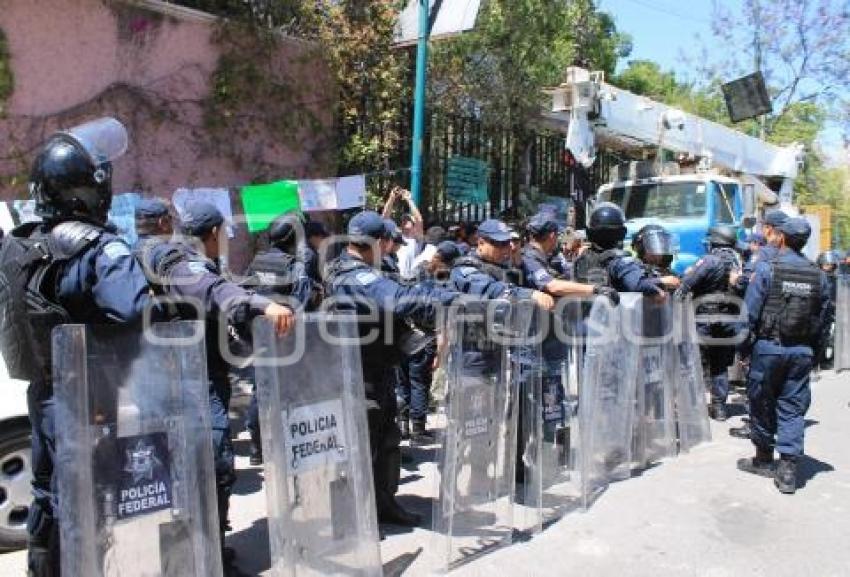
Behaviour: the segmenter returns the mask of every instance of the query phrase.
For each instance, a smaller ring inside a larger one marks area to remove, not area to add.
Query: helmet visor
[[[116,119],[109,117],[104,117],[72,128],[62,132],[63,135],[70,138],[85,150],[91,157],[95,164],[101,164],[113,161],[124,154],[128,145],[128,136],[126,128]]]
[[[665,231],[657,230],[653,230],[645,233],[643,238],[644,252],[648,255],[655,255],[664,256],[673,254],[673,240],[671,235]]]

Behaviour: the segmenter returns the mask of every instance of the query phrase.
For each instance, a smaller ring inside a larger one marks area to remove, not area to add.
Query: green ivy
[[[6,102],[11,95],[14,89],[14,78],[11,66],[11,57],[8,48],[8,43],[4,32],[0,28],[0,117],[5,116],[5,106]]]

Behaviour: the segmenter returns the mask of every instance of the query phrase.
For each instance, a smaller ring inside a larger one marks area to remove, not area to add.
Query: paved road
[[[813,404],[808,416],[807,453],[801,472],[805,486],[794,496],[780,495],[769,480],[737,472],[734,461],[751,453],[749,443],[729,438],[727,428],[740,424],[739,418],[713,425],[714,441],[680,457],[661,464],[628,481],[612,485],[587,513],[573,512],[530,540],[494,552],[455,571],[459,577],[503,575],[540,576],[629,577],[834,577],[850,575],[850,549],[846,545],[850,531],[850,375],[827,374],[813,386]],[[247,575],[268,575],[269,561],[262,469],[247,466],[247,442],[238,441],[240,477],[232,507],[233,532],[227,540],[240,551],[240,566]],[[433,543],[431,532],[420,529],[388,535],[381,545],[386,576],[428,574],[424,553]],[[434,489],[432,464],[406,465],[400,499],[408,506],[429,515]],[[24,553],[0,554],[0,577],[23,577]],[[417,449],[417,462],[429,459],[427,449]]]

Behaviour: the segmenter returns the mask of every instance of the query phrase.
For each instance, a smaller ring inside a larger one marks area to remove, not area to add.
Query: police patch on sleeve
[[[188,270],[194,274],[204,274],[209,272],[204,262],[196,261],[190,261],[188,264]]]
[[[548,284],[552,280],[553,280],[551,276],[546,270],[541,268],[534,272],[532,276],[535,282],[539,285],[544,285]]]
[[[355,277],[358,282],[362,285],[367,286],[372,283],[378,280],[378,275],[371,271],[364,271],[356,274]]]
[[[114,241],[105,245],[103,249],[103,253],[112,260],[117,260],[122,257],[129,256],[131,255],[129,248],[125,243],[118,241]]]

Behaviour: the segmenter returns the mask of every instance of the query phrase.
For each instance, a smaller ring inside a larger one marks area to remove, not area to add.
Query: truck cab
[[[640,179],[620,181],[604,185],[599,189],[597,200],[612,202],[623,209],[627,223],[627,236],[624,246],[628,247],[634,234],[644,226],[651,223],[662,224],[673,237],[676,254],[672,265],[675,273],[680,275],[706,252],[704,241],[709,227],[719,224],[726,224],[740,227],[745,213],[745,203],[740,182],[736,179],[709,173],[697,173],[671,176],[658,176]]]

